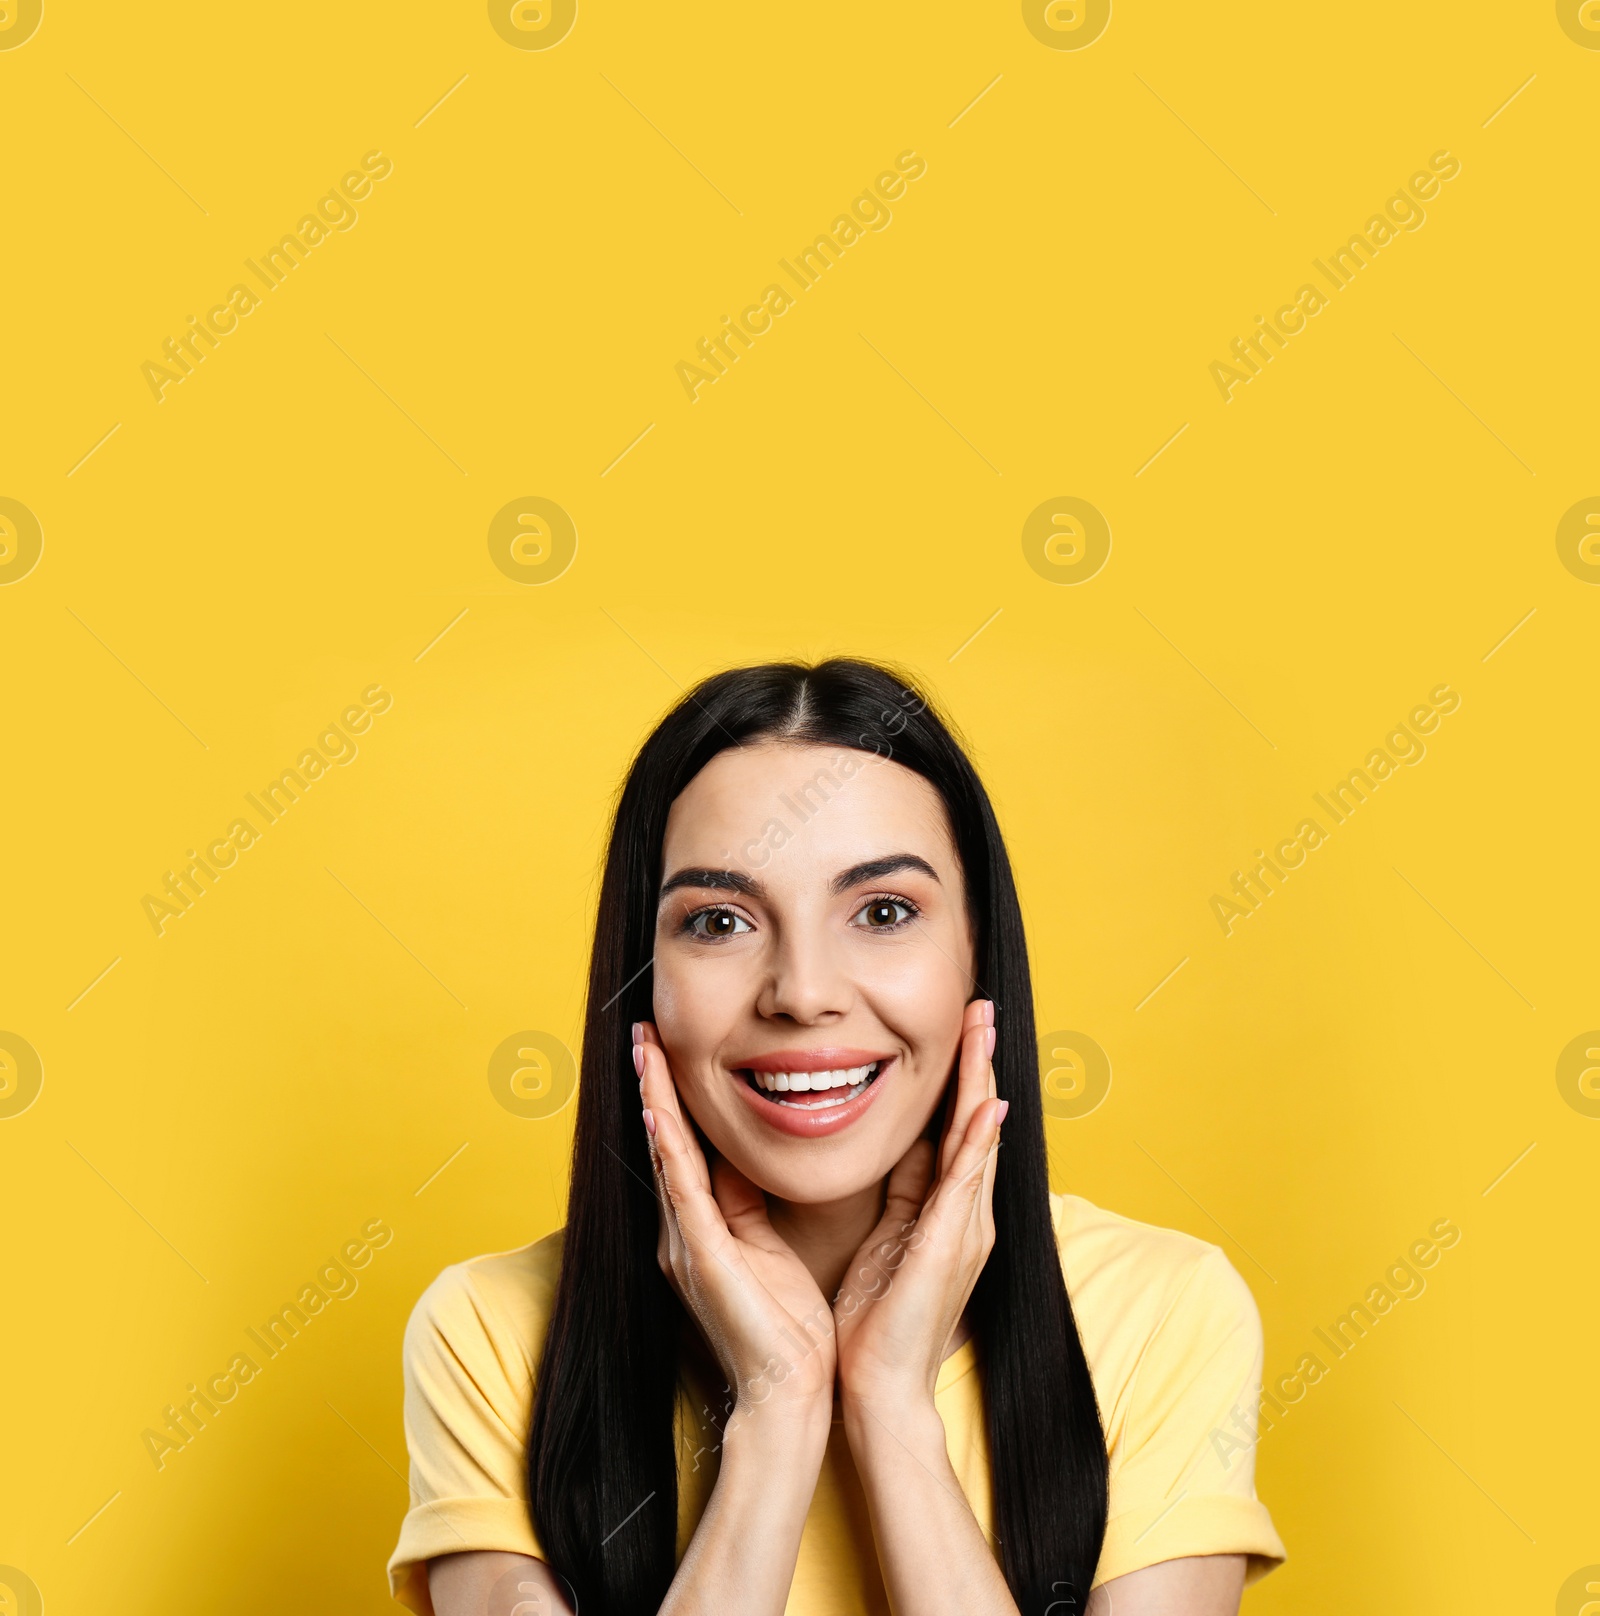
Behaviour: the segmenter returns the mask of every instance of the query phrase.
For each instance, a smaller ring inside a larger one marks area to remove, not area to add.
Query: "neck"
[[[802,1261],[830,1306],[848,1272],[850,1265],[881,1219],[886,1201],[887,1178],[844,1200],[822,1203],[793,1203],[768,1195],[769,1219],[773,1228]],[[970,1313],[963,1309],[944,1344],[941,1359],[949,1358],[972,1334]]]
[[[886,1200],[887,1179],[840,1200],[820,1203],[795,1203],[768,1196],[769,1217],[773,1228],[807,1268],[824,1297],[831,1303],[845,1278],[851,1262],[880,1220]]]

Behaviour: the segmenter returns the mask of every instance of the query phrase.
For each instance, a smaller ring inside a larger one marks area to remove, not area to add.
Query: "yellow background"
[[[40,519],[43,559],[0,593],[6,871],[0,1022],[43,1058],[43,1093],[0,1127],[5,1269],[0,1559],[37,1583],[47,1610],[385,1610],[384,1563],[406,1504],[398,1344],[409,1305],[443,1264],[538,1237],[561,1222],[572,1109],[531,1121],[495,1102],[488,1056],[522,1029],[577,1045],[597,865],[611,793],[642,734],[695,677],[748,659],[851,651],[898,660],[925,678],[970,738],[1008,829],[1032,934],[1041,1030],[1076,1028],[1109,1054],[1112,1090],[1091,1116],[1049,1124],[1056,1186],[1222,1244],[1261,1303],[1270,1375],[1286,1372],[1435,1218],[1457,1221],[1463,1240],[1260,1444],[1258,1480],[1292,1558],[1246,1599],[1253,1612],[1543,1610],[1600,1551],[1593,1469],[1597,1122],[1557,1092],[1557,1055],[1596,1025],[1595,699],[1600,590],[1559,562],[1557,520],[1600,488],[1592,394],[1600,343],[1592,166],[1600,55],[1564,32],[1554,6],[1153,7],[1122,3],[1086,49],[1047,49],[1016,7],[610,7],[588,1],[553,49],[514,49],[482,7],[77,7],[48,0],[36,33],[0,54],[0,141],[7,153],[0,490]],[[1207,901],[1443,681],[1462,706],[1288,884],[1225,938]],[[158,1473],[139,1435],[375,1216],[395,1230],[359,1281]],[[1206,370],[1441,149],[1463,170],[1262,374],[1223,404]],[[672,370],[908,148],[928,171],[727,375],[689,403]],[[375,682],[395,700],[338,767],[158,939],[139,904]],[[395,170],[189,378],[154,401],[139,369],[374,148]],[[559,503],[579,534],[572,567],[534,588],[495,569],[486,539],[495,512],[530,494]],[[1092,502],[1114,535],[1103,571],[1063,588],[1028,565],[1025,517],[1056,495]]]

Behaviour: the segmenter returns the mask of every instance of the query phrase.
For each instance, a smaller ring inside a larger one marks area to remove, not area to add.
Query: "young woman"
[[[1252,1297],[1219,1248],[1049,1192],[1028,957],[1010,866],[987,794],[955,738],[906,681],[863,661],[737,669],[706,680],[646,740],[622,790],[609,845],[593,947],[567,1228],[531,1246],[447,1268],[418,1304],[405,1337],[406,1419],[413,1503],[389,1568],[395,1595],[413,1610],[447,1616],[711,1616],[978,1613],[1233,1616],[1243,1587],[1284,1557],[1252,1479],[1262,1340]]]

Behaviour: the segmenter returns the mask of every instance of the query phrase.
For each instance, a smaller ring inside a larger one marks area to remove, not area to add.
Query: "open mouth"
[[[863,1065],[829,1070],[789,1073],[743,1069],[740,1074],[754,1091],[765,1099],[781,1107],[815,1112],[845,1105],[860,1097],[876,1079],[884,1061],[873,1061]]]

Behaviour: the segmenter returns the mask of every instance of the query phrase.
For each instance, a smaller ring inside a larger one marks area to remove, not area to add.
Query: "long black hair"
[[[876,752],[928,779],[943,799],[967,886],[979,992],[996,1001],[998,1040],[993,1062],[999,1096],[1011,1101],[993,1196],[995,1243],[970,1300],[971,1319],[981,1361],[998,1559],[1022,1616],[1083,1610],[1102,1545],[1107,1509],[1107,1456],[1094,1389],[1063,1278],[1052,1225],[1030,976],[1022,919],[1007,853],[989,798],[962,747],[910,681],[867,661],[834,659],[812,666],[787,662],[731,670],[706,679],[670,712],[642,745],[620,794],[606,858],[590,968],[568,1216],[554,1307],[540,1362],[527,1458],[530,1513],[546,1559],[574,1586],[584,1616],[654,1616],[676,1570],[677,1487],[674,1421],[680,1305],[657,1266],[657,1206],[630,1053],[632,1022],[652,1019],[652,960],[665,828],[671,803],[714,756],[732,746],[772,739]]]

